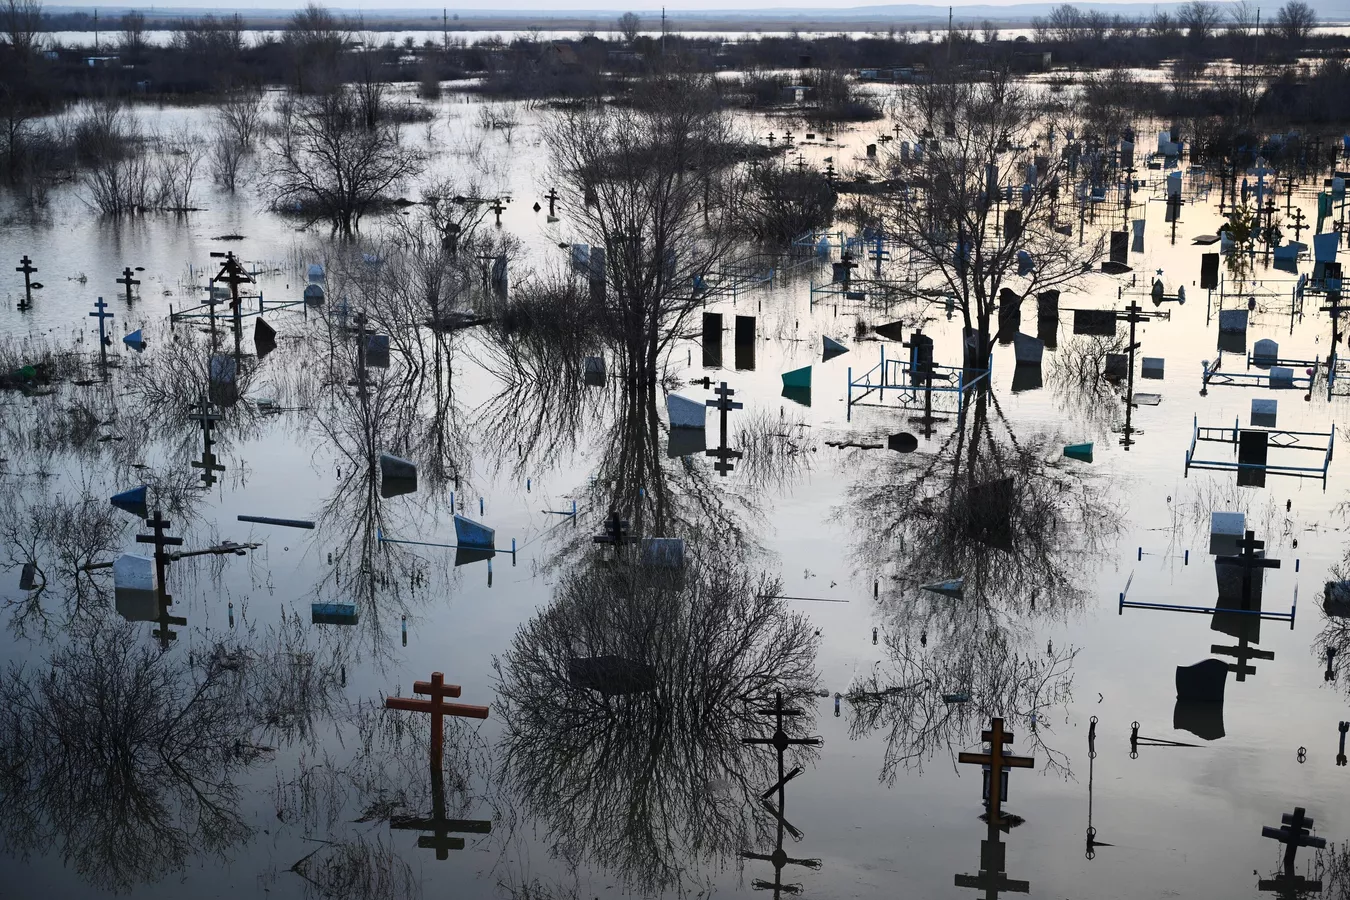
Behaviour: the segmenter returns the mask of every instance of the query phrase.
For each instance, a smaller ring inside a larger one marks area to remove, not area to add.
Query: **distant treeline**
[[[565,41],[546,40],[531,31],[513,40],[487,39],[469,43],[449,32],[442,40],[395,42],[314,4],[288,17],[278,36],[251,37],[240,15],[175,19],[166,46],[151,45],[146,15],[134,11],[115,18],[100,31],[98,49],[58,47],[48,32],[76,25],[82,14],[45,16],[38,0],[4,0],[0,15],[0,115],[7,110],[56,111],[83,97],[143,95],[172,100],[213,99],[236,89],[285,86],[305,93],[352,81],[417,82],[430,97],[446,82],[475,77],[476,89],[504,97],[565,99],[605,97],[638,75],[675,70],[698,72],[744,71],[751,106],[779,105],[788,85],[815,85],[822,102],[835,103],[834,120],[876,117],[840,85],[842,75],[866,72],[869,78],[912,80],[1000,69],[1067,72],[1065,83],[1083,81],[1085,72],[1139,68],[1164,72],[1161,80],[1142,82],[1117,77],[1110,89],[1128,93],[1106,99],[1139,112],[1171,115],[1198,110],[1227,115],[1236,90],[1246,113],[1320,122],[1350,119],[1350,97],[1341,60],[1350,57],[1350,36],[1313,34],[1316,18],[1302,0],[1291,0],[1258,28],[1255,8],[1193,2],[1142,21],[1064,5],[1034,24],[1033,35],[1006,40],[994,22],[931,33],[899,28],[879,36],[769,36],[733,41],[643,33],[643,19],[629,12],[612,23],[608,37],[592,34]],[[1240,70],[1245,80],[1237,87],[1215,75]]]

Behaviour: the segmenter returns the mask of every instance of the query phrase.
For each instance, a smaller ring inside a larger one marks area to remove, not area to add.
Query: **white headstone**
[[[667,404],[670,423],[671,428],[704,428],[706,423],[706,405],[702,403],[674,394],[669,394],[667,400]]]
[[[1222,556],[1234,555],[1238,552],[1237,541],[1243,536],[1245,529],[1245,514],[1240,512],[1212,512],[1209,553]]]
[[[114,561],[114,584],[116,588],[145,591],[155,591],[158,587],[154,558],[131,554],[123,554]]]

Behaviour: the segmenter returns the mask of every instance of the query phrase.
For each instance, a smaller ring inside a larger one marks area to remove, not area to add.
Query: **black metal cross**
[[[124,268],[123,277],[115,280],[118,283],[124,285],[125,289],[125,299],[129,305],[132,301],[132,287],[141,285],[140,280],[133,278],[133,271],[129,266]]]
[[[705,450],[705,455],[718,458],[713,469],[724,477],[735,468],[732,460],[742,458],[742,452],[727,447],[728,431],[728,412],[744,408],[744,403],[732,401],[731,397],[735,394],[735,390],[729,388],[726,382],[722,382],[714,391],[718,399],[705,401],[706,406],[717,409],[720,414],[720,441],[718,447]]]
[[[1264,541],[1256,540],[1253,531],[1247,530],[1244,537],[1236,542],[1240,552],[1237,556],[1216,557],[1216,562],[1225,565],[1237,565],[1243,568],[1243,590],[1242,609],[1251,610],[1251,588],[1253,571],[1281,567],[1281,561],[1277,559],[1268,559],[1257,556],[1257,552],[1264,549]]]
[[[21,266],[16,267],[16,271],[24,274],[25,286],[25,299],[18,305],[18,309],[25,310],[32,307],[32,291],[35,287],[40,289],[43,285],[31,281],[31,275],[39,271],[32,264],[30,258],[25,254],[21,260]]]
[[[105,320],[113,318],[113,313],[106,311],[107,305],[101,296],[95,304],[96,309],[87,314],[91,317],[97,317],[99,321],[101,363],[106,370],[107,363],[106,350],[109,340],[106,334]]]
[[[775,878],[773,882],[754,879],[753,888],[760,890],[773,890],[775,900],[785,891],[791,894],[800,893],[800,886],[782,883],[782,869],[788,865],[797,865],[819,870],[821,863],[819,859],[799,859],[788,857],[783,848],[785,832],[799,841],[803,834],[785,819],[785,788],[788,782],[802,773],[803,769],[799,765],[785,772],[785,753],[790,746],[818,746],[822,741],[818,738],[789,738],[784,729],[784,718],[805,715],[803,710],[784,706],[781,692],[776,692],[774,707],[754,710],[756,714],[775,716],[775,732],[771,738],[743,738],[742,743],[748,745],[768,745],[773,747],[777,754],[778,781],[760,796],[761,804],[774,818],[777,824],[777,840],[775,850],[768,855],[742,850],[741,857],[770,862],[775,868]],[[775,793],[779,794],[776,807],[770,799]]]
[[[504,202],[499,198],[495,198],[489,206],[489,210],[495,214],[495,225],[501,226],[501,216],[505,209]]]
[[[612,510],[605,523],[603,534],[594,536],[593,541],[598,544],[611,544],[617,548],[634,539],[629,535],[630,525],[628,520],[621,518],[616,510]]]
[[[552,217],[556,215],[556,201],[560,198],[556,191],[556,188],[551,187],[549,192],[545,197],[549,203],[549,216]]]
[[[240,284],[254,283],[253,277],[249,275],[238,258],[231,252],[211,252],[211,258],[223,258],[220,271],[213,280],[226,282],[230,289],[230,304],[233,311],[233,325],[236,336],[236,345],[242,328],[242,305],[239,289]],[[212,321],[214,326],[214,306],[212,312]]]
[[[155,548],[155,560],[157,577],[161,599],[165,596],[165,571],[168,561],[164,548],[168,546],[179,546],[183,544],[183,538],[166,536],[165,532],[172,524],[168,521],[163,519],[157,507],[153,517],[145,520],[146,526],[153,529],[153,535],[137,535],[135,539],[138,543],[154,544]]]
[[[1293,814],[1282,814],[1281,819],[1283,824],[1278,828],[1266,826],[1262,828],[1262,836],[1276,840],[1285,845],[1284,870],[1286,877],[1292,876],[1296,853],[1299,847],[1311,847],[1317,849],[1325,849],[1326,839],[1310,835],[1315,820],[1307,816],[1304,807],[1295,807]]]

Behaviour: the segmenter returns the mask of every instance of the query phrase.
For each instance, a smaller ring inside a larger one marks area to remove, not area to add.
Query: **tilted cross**
[[[123,277],[115,281],[125,286],[126,301],[129,305],[132,301],[132,287],[141,285],[140,280],[133,278],[133,271],[129,266],[124,268]]]
[[[1286,876],[1291,876],[1298,847],[1311,847],[1317,849],[1325,849],[1326,839],[1310,835],[1315,820],[1307,816],[1304,807],[1295,807],[1292,814],[1282,814],[1281,819],[1283,824],[1278,828],[1266,826],[1262,828],[1262,837],[1276,840],[1285,845],[1284,872]]]
[[[431,760],[433,771],[440,771],[443,741],[443,719],[444,715],[483,719],[489,718],[489,707],[447,703],[444,698],[458,698],[461,694],[461,686],[445,684],[443,673],[433,672],[430,682],[414,681],[413,693],[428,695],[430,699],[386,697],[384,707],[389,709],[418,712],[429,712],[432,718],[431,729]]]
[[[990,823],[999,825],[1002,821],[1001,800],[1003,789],[1004,767],[1031,768],[1035,765],[1034,758],[1009,755],[1004,752],[1004,745],[1013,743],[1014,735],[1004,729],[1004,719],[992,718],[990,729],[981,732],[981,740],[988,743],[991,747],[987,753],[975,753],[963,752],[958,755],[958,763],[989,765],[988,806]]]
[[[549,203],[549,216],[555,216],[556,201],[560,198],[556,191],[556,189],[551,187],[549,192],[545,197]]]

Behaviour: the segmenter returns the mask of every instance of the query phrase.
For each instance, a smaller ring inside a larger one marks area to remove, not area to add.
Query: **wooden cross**
[[[106,334],[105,321],[113,317],[112,313],[106,311],[107,304],[100,296],[95,304],[96,309],[88,314],[91,317],[97,317],[99,321],[100,341],[100,348],[102,364],[105,368],[107,363],[106,352],[108,341]]]
[[[954,879],[955,886],[983,890],[986,900],[998,900],[999,892],[1029,893],[1030,886],[1028,881],[1010,879],[1006,872],[1006,846],[1001,842],[998,825],[991,820],[988,826],[988,837],[981,842],[981,859],[979,873],[975,875],[955,874]]]
[[[133,278],[133,271],[129,266],[124,268],[123,277],[115,280],[118,283],[124,285],[126,297],[124,298],[129,305],[132,301],[132,287],[141,285],[140,280]]]
[[[443,738],[443,716],[448,715],[452,716],[485,719],[489,716],[489,707],[449,703],[445,702],[445,698],[458,698],[462,692],[460,686],[444,684],[443,673],[433,672],[430,682],[416,681],[413,686],[414,693],[429,695],[430,699],[386,697],[384,705],[386,709],[420,712],[428,712],[432,715],[431,736],[431,761],[433,771],[440,771],[441,765]]]
[[[153,517],[145,520],[146,526],[153,529],[153,535],[137,535],[135,539],[138,543],[154,544],[156,570],[161,600],[165,597],[165,570],[168,560],[164,548],[168,546],[178,546],[183,544],[183,539],[179,537],[169,537],[164,533],[172,524],[168,521],[163,519],[157,507]]]
[[[1281,818],[1282,824],[1280,828],[1266,826],[1262,828],[1262,837],[1274,839],[1285,845],[1284,872],[1286,876],[1292,876],[1296,852],[1299,847],[1310,847],[1323,850],[1327,844],[1325,838],[1315,837],[1310,834],[1315,820],[1307,816],[1304,807],[1295,807],[1293,814],[1282,814]]]
[[[556,191],[556,189],[551,187],[549,193],[545,197],[549,203],[549,216],[556,216],[556,201],[560,198]]]
[[[449,850],[462,850],[465,845],[464,839],[449,836],[454,833],[491,834],[491,820],[460,820],[447,818],[445,814],[444,777],[442,770],[437,766],[433,766],[431,774],[432,800],[432,812],[430,817],[422,818],[411,816],[393,816],[390,820],[390,830],[430,831],[434,834],[419,836],[417,842],[418,849],[435,849],[437,860],[447,860]]]
[[[1004,729],[1004,719],[992,717],[990,729],[981,732],[981,740],[990,744],[988,753],[973,753],[963,752],[958,755],[958,763],[989,765],[989,779],[987,804],[989,811],[989,822],[994,825],[1002,824],[1001,800],[1003,789],[1004,767],[1031,768],[1035,765],[1034,758],[1009,755],[1004,752],[1004,745],[1013,743],[1014,735]]]
[[[32,291],[34,287],[40,288],[42,285],[31,282],[31,275],[39,271],[32,264],[30,258],[25,254],[21,260],[21,266],[16,267],[16,271],[24,274],[25,284],[25,298],[23,302],[18,305],[19,310],[31,308],[32,302]]]
[[[1256,540],[1253,531],[1247,530],[1244,537],[1236,542],[1240,552],[1237,556],[1217,557],[1216,562],[1220,564],[1241,566],[1243,570],[1243,610],[1251,610],[1251,586],[1253,570],[1280,568],[1282,562],[1277,559],[1267,559],[1259,557],[1255,554],[1265,547],[1264,541]]]

